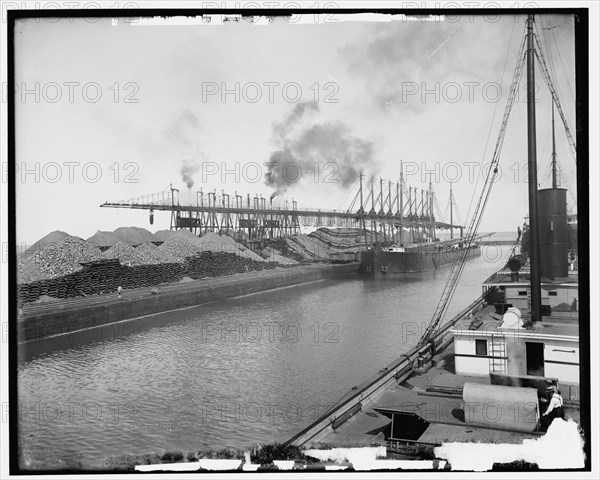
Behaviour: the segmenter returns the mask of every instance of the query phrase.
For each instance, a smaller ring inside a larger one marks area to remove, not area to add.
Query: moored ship
[[[466,250],[468,260],[472,260],[481,255],[481,247],[475,243],[468,244],[465,238],[461,241],[445,242],[435,242],[397,246],[393,245],[385,248],[373,248],[361,253],[361,260],[360,273],[369,275],[403,273],[420,273],[437,269],[445,265],[451,264],[458,260]]]
[[[472,239],[465,237],[453,239],[453,228],[450,227],[450,240],[440,241],[434,227],[433,202],[433,192],[430,184],[427,204],[424,213],[429,215],[429,232],[425,233],[413,228],[408,232],[408,238],[417,241],[410,243],[393,244],[385,247],[375,245],[360,253],[360,264],[359,273],[372,276],[402,273],[421,273],[434,270],[457,261],[465,254],[468,262],[481,255],[481,248],[477,243],[483,236]],[[453,226],[453,203],[452,184],[450,184],[450,225]],[[410,212],[409,219],[412,215],[412,204],[409,200]],[[426,217],[422,212],[421,218]],[[403,229],[400,223],[399,228]]]

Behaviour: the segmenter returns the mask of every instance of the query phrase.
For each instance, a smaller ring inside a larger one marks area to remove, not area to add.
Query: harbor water
[[[415,344],[430,321],[449,271],[449,266],[438,271],[373,279],[354,276],[348,279],[327,280],[252,295],[19,345],[18,382],[19,440],[23,461],[35,465],[37,458],[57,457],[84,467],[101,468],[107,457],[125,454],[246,447],[285,440],[318,417],[353,386],[362,382]],[[506,262],[509,247],[483,246],[482,256],[467,264],[446,318],[450,318],[481,294],[481,282]]]

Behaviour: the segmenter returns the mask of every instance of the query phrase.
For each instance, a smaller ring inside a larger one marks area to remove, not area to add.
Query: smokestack
[[[550,279],[568,277],[568,256],[569,230],[567,218],[566,197],[566,189],[561,188],[538,189],[538,201],[539,209],[538,226],[540,249],[540,277]]]

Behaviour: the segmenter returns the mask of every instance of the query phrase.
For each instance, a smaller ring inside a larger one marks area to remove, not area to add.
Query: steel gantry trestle
[[[159,211],[166,211],[171,213],[170,229],[186,229],[198,236],[208,232],[242,232],[249,242],[270,240],[300,233],[302,227],[358,228],[364,231],[369,224],[371,230],[379,233],[378,239],[388,244],[402,242],[402,232],[410,231],[413,241],[423,241],[423,237],[438,229],[463,229],[458,225],[452,225],[435,218],[433,211],[433,189],[422,190],[419,197],[416,188],[405,186],[401,172],[399,183],[385,182],[381,177],[377,183],[372,177],[369,183],[371,187],[368,192],[363,188],[364,174],[360,175],[358,190],[348,210],[337,210],[310,208],[299,208],[296,200],[279,199],[276,203],[259,195],[252,197],[248,194],[244,197],[236,192],[231,196],[223,190],[218,194],[216,190],[206,192],[201,189],[196,192],[195,204],[183,205],[179,199],[179,190],[172,187],[165,191],[117,202],[106,202],[100,207],[148,210],[152,216]]]

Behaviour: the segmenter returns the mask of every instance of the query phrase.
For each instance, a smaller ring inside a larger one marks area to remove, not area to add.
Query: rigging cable
[[[470,217],[471,211],[477,190],[479,179],[481,175],[481,171],[483,167],[483,162],[486,156],[493,127],[496,116],[498,105],[499,102],[495,102],[494,109],[492,116],[484,150],[480,166],[471,198],[465,219]],[[512,28],[504,64],[500,82],[500,85],[503,85],[503,81],[506,71],[515,28],[515,23],[513,22]],[[524,32],[527,30],[524,28]]]
[[[534,24],[535,33],[534,36],[537,40],[540,54],[544,57],[543,51],[547,51],[545,56],[547,63],[550,78],[558,79],[555,69],[552,53],[551,45],[547,38],[547,34],[544,32],[548,29],[542,27],[542,33],[541,35],[543,42],[540,39],[540,35],[536,24]],[[562,100],[563,96],[560,83],[556,82],[553,86],[556,92],[556,96],[562,105]],[[568,118],[569,120],[568,112],[564,114],[569,124]],[[542,49],[542,43],[543,43],[546,48]],[[552,92],[551,88],[549,92]]]
[[[446,222],[446,219],[445,212],[443,216],[442,217],[441,210],[437,197],[438,196],[434,196],[434,207],[436,211],[438,221],[441,222]]]
[[[569,143],[571,155],[575,161],[575,167],[576,165],[576,147],[571,135],[568,125],[568,115],[565,113],[563,117],[560,99],[561,99],[562,95],[560,91],[560,86],[557,82],[556,86],[552,81],[552,77],[549,74],[545,64],[543,50],[537,35],[534,35],[534,38],[537,43],[539,54],[536,50],[536,56],[547,85],[552,95],[553,101],[556,105],[562,120]],[[554,78],[557,78],[554,67],[550,49],[549,49],[548,57],[550,68],[554,75]],[[565,78],[570,91],[571,88],[565,71]],[[573,195],[573,191],[569,186],[569,191],[572,197]],[[557,51],[559,52],[557,43],[555,38],[555,43]],[[568,183],[565,176],[565,184],[568,185]],[[546,40],[546,44],[550,45],[550,43]],[[564,64],[563,66],[563,73],[564,71]]]
[[[549,65],[549,70],[553,78],[557,79],[552,51],[551,44],[548,39],[549,35],[547,32],[551,27],[545,27],[541,26],[541,36],[544,44],[546,48],[548,65]],[[559,97],[562,97],[562,92],[559,84],[557,82],[556,87],[557,93]],[[540,23],[543,24],[549,25],[549,20],[544,18],[545,17],[540,17]],[[539,30],[537,24],[534,23],[534,28],[539,38]]]
[[[507,124],[516,96],[526,58],[526,47],[527,35],[525,35],[520,46],[514,71],[508,99],[505,109],[500,130],[481,194],[467,230],[467,242],[461,252],[461,256],[453,264],[434,314],[430,323],[419,342],[420,346],[426,344],[440,325],[455,291],[460,277],[464,269],[469,252],[478,230],[498,172],[498,167],[505,136]]]
[[[539,66],[545,81],[550,91],[556,107],[563,124],[570,148],[572,156],[576,164],[576,153],[577,151],[575,142],[571,134],[567,119],[563,111],[560,100],[549,73],[544,57],[538,37],[534,33],[533,37],[538,49],[534,48],[535,56],[537,58]]]
[[[360,189],[361,188],[357,189],[355,196],[347,210],[348,213],[351,212],[354,206],[354,205],[358,198],[360,193]],[[358,182],[357,180],[350,191],[351,192]],[[342,205],[346,204],[346,202],[348,197],[348,195],[342,204]]]
[[[558,55],[565,78],[573,103],[575,103],[575,100],[573,92],[563,63],[562,58],[560,54],[560,50],[558,47],[558,42],[556,41],[556,37],[553,30],[551,30],[551,31],[554,41]]]

